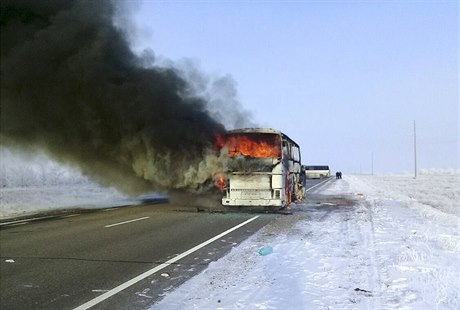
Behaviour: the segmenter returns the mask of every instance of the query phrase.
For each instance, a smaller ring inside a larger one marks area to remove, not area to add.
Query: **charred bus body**
[[[229,131],[225,137],[223,147],[227,148],[229,161],[223,193],[222,204],[226,206],[247,206],[286,207],[293,201],[303,200],[304,191],[300,149],[298,144],[278,130],[266,128],[248,128]]]

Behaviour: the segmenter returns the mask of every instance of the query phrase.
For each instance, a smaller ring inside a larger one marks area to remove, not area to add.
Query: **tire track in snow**
[[[330,253],[321,253],[322,249],[319,245],[315,252],[319,250],[318,256],[322,257],[320,261],[322,262],[317,271],[312,273],[312,280],[319,282],[327,293],[317,300],[317,305],[327,307],[338,307],[344,309],[352,309],[360,304],[370,309],[381,309],[381,283],[380,269],[376,244],[374,218],[372,206],[365,200],[362,194],[351,193],[349,183],[343,180],[330,182],[320,191],[314,191],[309,198],[310,202],[311,228],[313,232],[312,244],[326,244],[332,249]],[[337,294],[337,289],[348,291],[349,300],[340,300],[333,294]],[[340,238],[332,239],[328,237],[334,232]],[[330,270],[325,275],[321,270]],[[329,191],[335,192],[329,195]],[[343,282],[344,278],[349,282]]]
[[[364,236],[367,236],[365,244],[369,249],[369,256],[371,263],[368,268],[370,276],[368,277],[368,281],[369,289],[372,293],[373,298],[368,299],[370,304],[369,306],[373,309],[382,309],[381,300],[381,282],[382,284],[380,273],[381,268],[378,268],[377,250],[375,238],[375,230],[373,210],[372,206],[367,201],[363,201],[362,204],[367,211],[369,227],[369,232]]]

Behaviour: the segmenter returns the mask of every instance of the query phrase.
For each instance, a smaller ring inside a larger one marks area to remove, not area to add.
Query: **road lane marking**
[[[71,214],[69,215],[61,216],[61,218],[68,218],[78,216],[82,214]]]
[[[42,216],[44,217],[31,218],[20,220],[13,221],[9,222],[6,222],[0,223],[0,226],[4,226],[9,225],[21,223],[25,222],[25,223],[33,221],[36,221],[48,219],[55,218],[55,216]]]
[[[196,246],[181,254],[149,270],[126,282],[95,298],[73,309],[74,310],[81,310],[88,309],[118,293],[140,281],[169,266],[179,260],[191,254],[209,244],[228,234],[241,227],[251,222],[260,216],[254,216],[246,221],[241,223],[214,237]]]
[[[307,189],[306,192],[307,192],[325,183],[331,179],[332,178],[329,178],[325,180],[324,181],[317,184]]]
[[[112,208],[108,208],[101,210],[105,212],[108,211],[112,211],[118,209],[117,207],[113,207]]]
[[[142,220],[150,218],[148,217],[143,217],[141,218],[135,219],[127,221],[116,223],[104,226],[106,228],[107,228],[111,227],[125,224],[133,222]]]
[[[30,223],[27,221],[23,222],[22,222],[11,224],[9,225],[11,226],[17,226],[24,225]]]

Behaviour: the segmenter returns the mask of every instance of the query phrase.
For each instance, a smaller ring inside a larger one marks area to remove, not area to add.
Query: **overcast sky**
[[[203,72],[215,76],[231,76],[236,84],[239,100],[244,108],[251,112],[258,126],[278,128],[300,144],[304,164],[329,164],[333,170],[341,170],[346,173],[370,173],[372,161],[375,172],[391,172],[414,171],[413,122],[417,125],[417,159],[419,168],[459,168],[459,5],[458,1],[423,1],[147,1],[142,2],[134,14],[136,29],[134,44],[135,49],[151,48],[157,58],[166,58],[176,61],[191,58]]]

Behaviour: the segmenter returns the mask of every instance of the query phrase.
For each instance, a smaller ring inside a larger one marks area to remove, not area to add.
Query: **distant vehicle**
[[[229,131],[222,141],[222,147],[227,147],[230,159],[227,171],[222,181],[222,189],[224,194],[222,200],[222,205],[233,206],[278,206],[282,208],[287,206],[293,201],[303,200],[304,190],[301,173],[301,157],[299,145],[283,133],[277,130],[268,128],[248,128]]]
[[[329,166],[325,165],[309,165],[304,167],[306,179],[319,179],[323,178],[330,177],[331,174]]]

